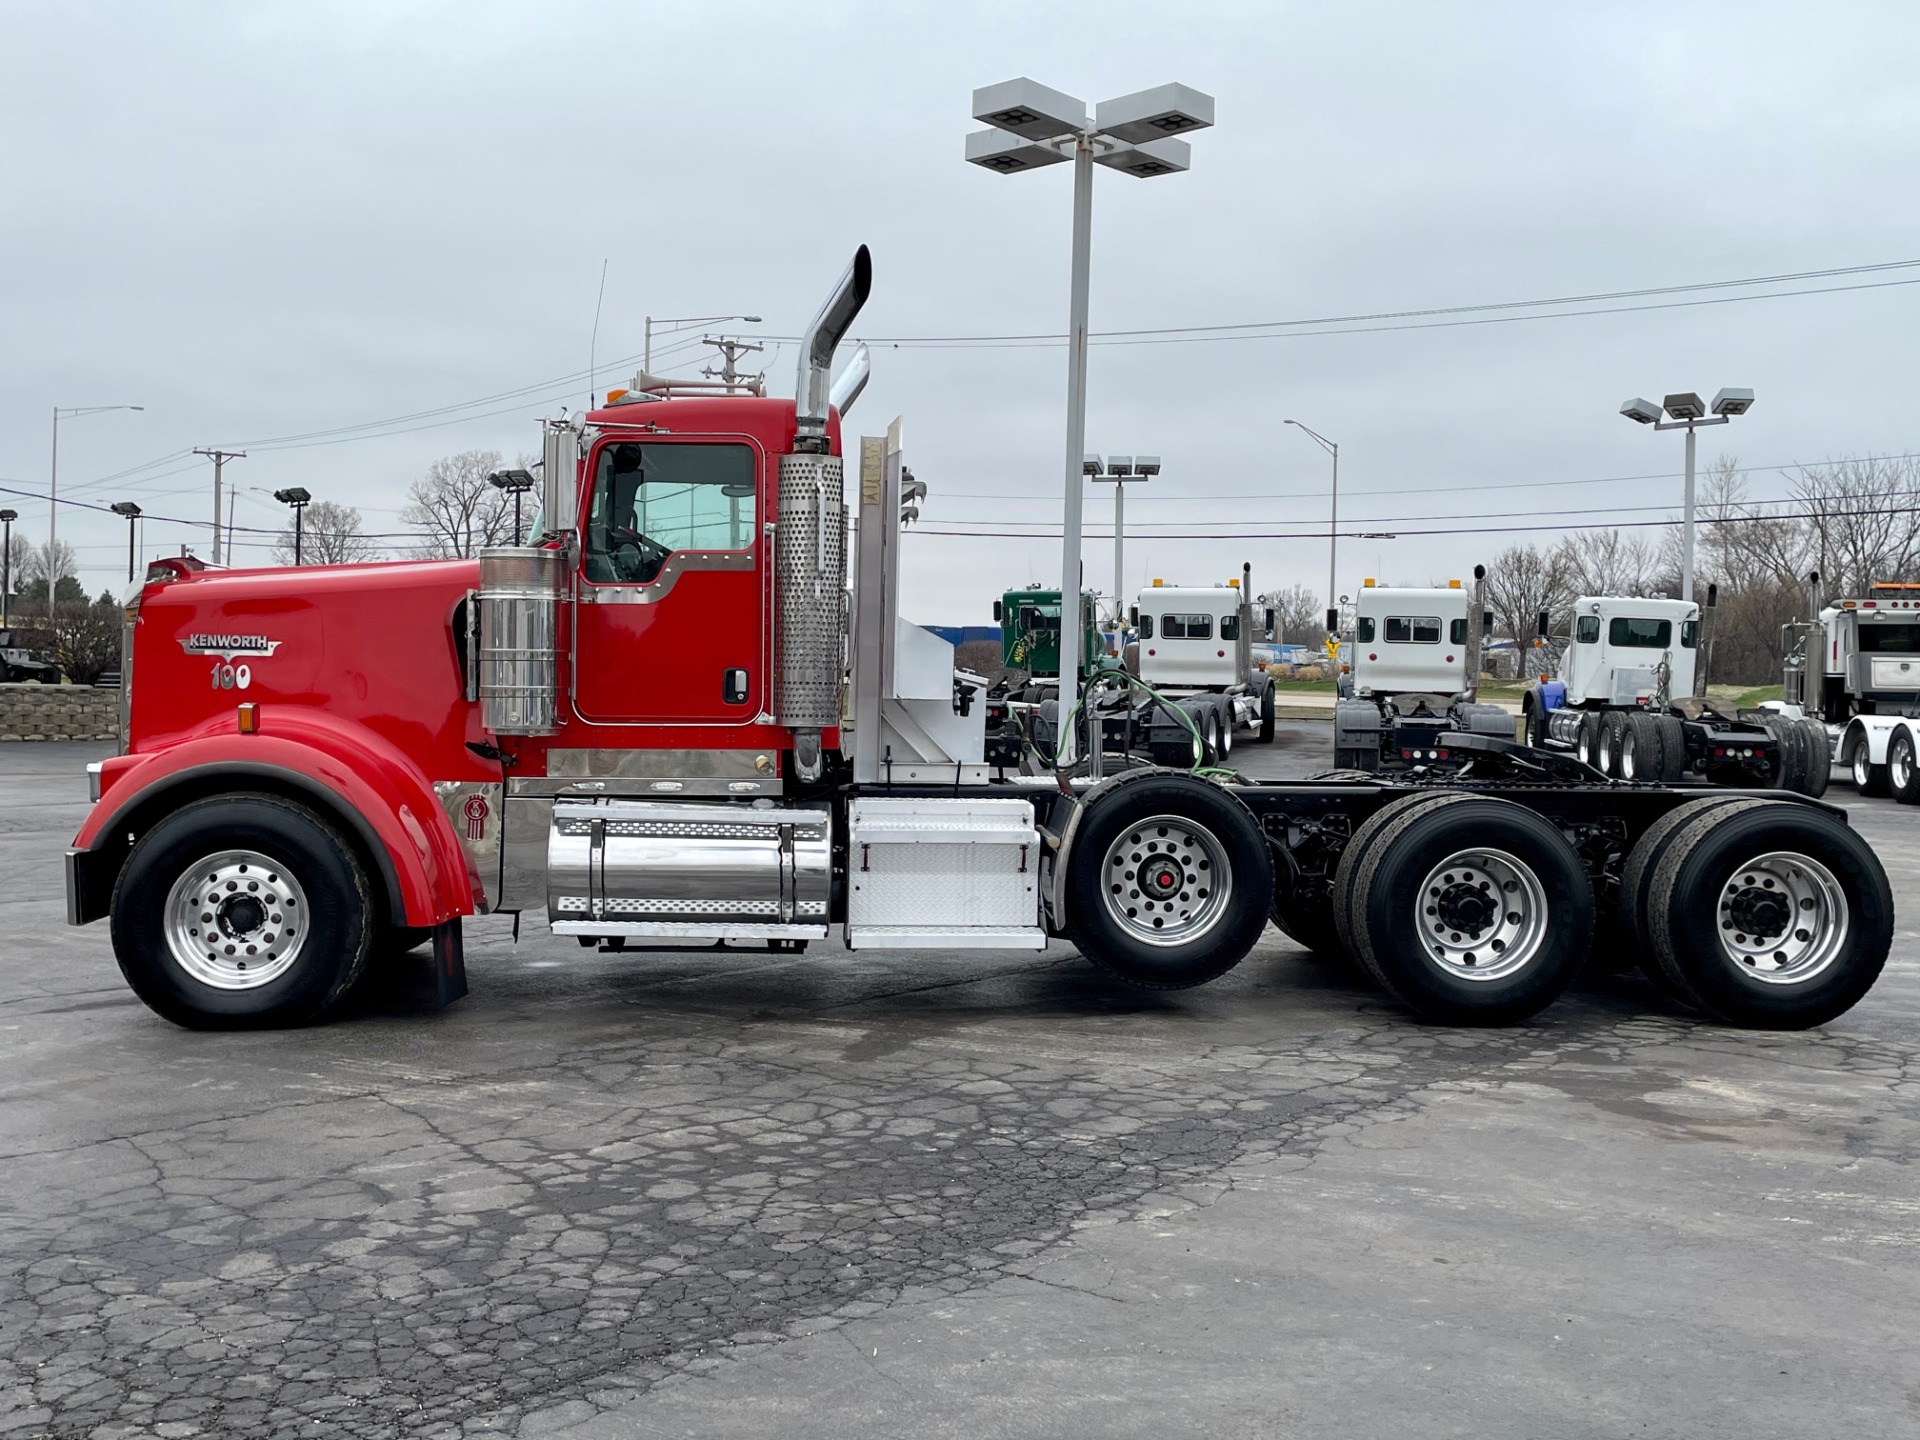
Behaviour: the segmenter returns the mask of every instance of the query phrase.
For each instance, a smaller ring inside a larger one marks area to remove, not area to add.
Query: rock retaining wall
[[[23,684],[0,684],[0,741],[77,740],[113,739],[116,735],[118,690],[73,685]]]

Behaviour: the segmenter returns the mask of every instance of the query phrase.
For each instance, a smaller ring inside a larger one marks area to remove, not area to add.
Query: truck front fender
[[[316,711],[263,707],[263,731],[245,736],[228,729],[193,731],[159,750],[106,760],[101,771],[101,798],[87,817],[69,852],[69,920],[79,925],[107,915],[115,880],[134,841],[152,824],[185,804],[208,795],[262,790],[298,800],[332,821],[359,847],[384,895],[384,913],[395,926],[426,927],[475,912],[476,905],[463,853],[430,781],[396,745],[366,727]]]

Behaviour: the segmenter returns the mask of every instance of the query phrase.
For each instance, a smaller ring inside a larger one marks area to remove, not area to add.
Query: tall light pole
[[[1078,698],[1080,635],[1077,621],[1080,584],[1091,207],[1094,162],[1141,179],[1182,172],[1190,168],[1190,147],[1177,135],[1213,125],[1214,98],[1183,85],[1169,84],[1098,103],[1090,121],[1084,102],[1025,77],[973,91],[972,117],[994,128],[966,136],[966,161],[1006,175],[1072,160],[1074,169],[1069,316],[1067,423],[1065,437],[1060,707],[1063,718]],[[1071,763],[1074,736],[1063,726],[1057,758],[1062,767]]]
[[[1287,419],[1283,423],[1296,427],[1316,442],[1330,455],[1332,464],[1329,543],[1329,573],[1328,606],[1336,606],[1337,584],[1337,510],[1339,445],[1297,420]]]
[[[119,410],[144,411],[144,405],[99,405],[74,407],[54,407],[52,413],[52,439],[50,468],[49,501],[50,507],[48,537],[49,555],[57,538],[57,470],[59,425],[62,418],[76,418]]]
[[[11,526],[18,518],[18,512],[12,508],[0,509],[0,530],[4,530],[4,540],[0,540],[0,630],[8,627],[8,610],[12,588],[11,561]]]
[[[1097,482],[1110,481],[1114,484],[1114,591],[1117,629],[1122,622],[1126,612],[1124,596],[1124,490],[1129,481],[1144,481],[1160,474],[1161,462],[1156,456],[1108,456],[1102,473],[1097,455],[1088,455],[1085,460],[1085,472]]]
[[[110,507],[112,512],[125,518],[129,523],[128,540],[128,580],[130,584],[134,578],[136,558],[136,523],[143,512],[137,503],[129,501],[114,502]]]
[[[1618,413],[1640,424],[1650,425],[1657,431],[1685,428],[1684,508],[1681,600],[1693,600],[1695,563],[1696,427],[1725,424],[1750,409],[1754,399],[1752,389],[1727,387],[1717,392],[1710,407],[1714,418],[1707,418],[1708,408],[1696,393],[1684,392],[1666,395],[1661,406],[1638,396],[1623,403]],[[1663,409],[1671,419],[1663,422],[1660,417]]]
[[[521,545],[521,515],[522,497],[535,483],[534,478],[528,470],[521,468],[512,468],[494,472],[488,476],[488,485],[512,494],[514,506],[514,546]]]
[[[277,490],[272,493],[275,500],[292,508],[294,517],[294,567],[300,567],[303,563],[303,510],[311,501],[311,495],[305,488],[296,486]]]

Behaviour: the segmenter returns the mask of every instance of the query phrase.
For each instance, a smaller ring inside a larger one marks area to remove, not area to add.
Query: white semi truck
[[[1920,584],[1876,582],[1863,597],[1836,600],[1819,609],[1817,620],[1784,626],[1784,713],[1823,723],[1837,757],[1862,795],[1893,795],[1905,804],[1920,803],[1920,662]]]
[[[1573,751],[1579,760],[1617,779],[1671,781],[1693,773],[1716,785],[1779,788],[1817,797],[1825,792],[1830,771],[1828,736],[1821,726],[1778,711],[1730,711],[1706,698],[1699,663],[1703,613],[1696,602],[1669,598],[1581,596],[1574,603],[1571,634],[1560,639],[1557,675],[1531,683],[1523,699],[1522,712],[1529,745]],[[1541,615],[1541,636],[1548,635],[1547,616]]]
[[[1514,739],[1514,719],[1501,707],[1477,702],[1482,645],[1492,625],[1484,604],[1485,567],[1476,566],[1474,588],[1469,592],[1458,580],[1433,588],[1381,587],[1366,579],[1355,601],[1352,627],[1341,643],[1344,663],[1335,710],[1335,765],[1342,769],[1372,771],[1465,762],[1468,753],[1448,743],[1449,737],[1462,733]],[[1338,629],[1338,617],[1329,612],[1329,630]]]

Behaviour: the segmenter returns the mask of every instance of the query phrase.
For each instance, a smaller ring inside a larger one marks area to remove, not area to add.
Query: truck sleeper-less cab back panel
[[[1355,619],[1350,661],[1355,695],[1431,694],[1452,695],[1461,691],[1468,643],[1472,592],[1460,587],[1418,588],[1378,587],[1363,586],[1355,598]]]

